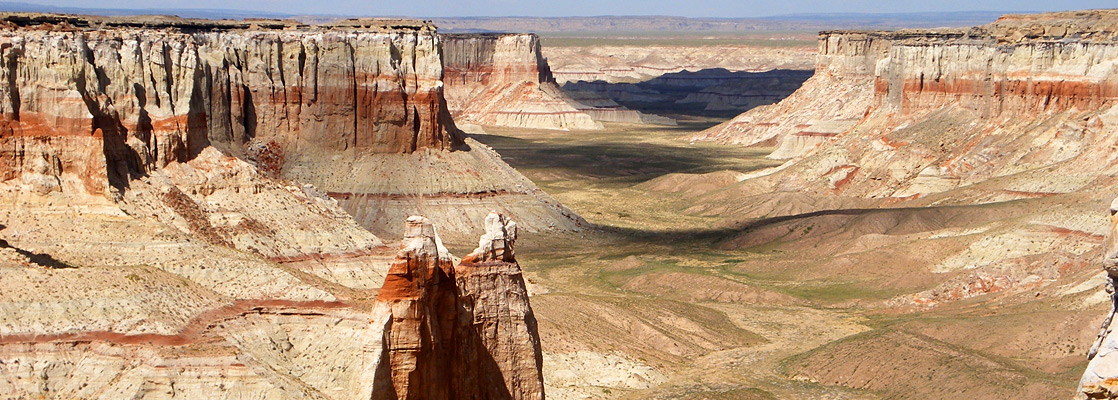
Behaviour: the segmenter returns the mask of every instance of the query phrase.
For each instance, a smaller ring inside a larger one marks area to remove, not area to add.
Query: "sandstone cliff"
[[[525,284],[512,252],[516,237],[515,223],[493,212],[486,219],[486,233],[482,237],[480,247],[454,267],[452,257],[443,246],[430,221],[421,217],[409,217],[403,247],[392,266],[378,297],[373,323],[379,328],[384,325],[384,348],[372,390],[373,398],[398,399],[543,399],[542,356],[535,319],[528,302]]]
[[[538,190],[490,150],[458,135],[442,99],[440,44],[432,26],[420,22],[387,20],[349,21],[329,27],[310,27],[284,21],[222,22],[156,17],[136,19],[4,14],[0,31],[0,93],[0,287],[0,398],[288,398],[343,399],[363,391],[367,398],[470,396],[467,391],[451,391],[456,381],[501,383],[511,398],[542,398],[539,347],[518,267],[479,275],[459,285],[453,277],[474,277],[468,270],[442,281],[445,292],[430,315],[447,320],[458,335],[420,350],[421,336],[386,325],[387,301],[394,289],[378,290],[393,270],[394,251],[366,228],[431,201],[431,213],[451,213],[462,230],[485,219],[471,214],[471,207],[517,211],[537,229],[577,227],[578,218]],[[381,371],[407,371],[408,352],[436,352],[455,348],[460,366],[411,385]],[[430,259],[403,261],[404,265],[455,268],[443,249]],[[345,185],[381,192],[341,193],[333,189]],[[457,174],[476,178],[462,185],[448,178]],[[360,221],[350,215],[378,215]],[[473,398],[496,398],[483,391]]]
[[[175,161],[186,161],[211,144],[232,154],[265,157],[264,167],[281,168],[279,161],[318,151],[355,151],[359,153],[407,153],[422,148],[447,149],[461,143],[441,99],[439,43],[432,26],[420,24],[391,27],[373,24],[365,28],[268,30],[248,28],[235,31],[203,29],[202,23],[169,31],[107,27],[101,30],[8,28],[0,39],[4,61],[3,119],[0,123],[0,137],[4,142],[5,180],[33,170],[53,176],[58,182],[37,178],[47,191],[55,183],[97,193]]]
[[[1118,277],[1118,198],[1110,206],[1109,228],[1103,250],[1102,265],[1106,273],[1106,283],[1104,287],[1110,301],[1110,310],[1103,322],[1095,342],[1090,348],[1088,356],[1089,362],[1080,380],[1075,399],[1113,399],[1118,398],[1118,338],[1113,334],[1115,321],[1114,317],[1118,307],[1118,294],[1115,287],[1115,282]]]
[[[794,158],[774,174],[753,182],[868,198],[922,196],[1010,175],[999,184],[1005,191],[998,198],[1074,191],[1115,164],[1107,144],[1113,141],[1118,51],[1114,41],[1118,12],[1104,10],[1021,16],[1007,16],[990,25],[967,29],[883,32],[822,32],[817,74],[794,95],[779,104],[752,111],[694,137],[746,144],[776,144],[772,158]],[[1063,171],[1069,179],[1051,180],[1037,175],[1044,167]]]
[[[40,17],[12,14],[6,17],[7,28],[0,32],[0,54],[3,58],[0,109],[0,180],[16,179],[43,193],[60,190],[121,195],[131,179],[148,175],[172,162],[187,162],[210,146],[256,164],[265,174],[315,185],[341,201],[341,205],[365,227],[383,234],[399,234],[395,220],[421,210],[435,217],[449,216],[444,225],[452,237],[467,238],[470,222],[497,207],[521,219],[528,230],[577,229],[582,221],[502,162],[496,154],[475,143],[468,145],[453,124],[443,96],[441,42],[433,27],[424,23],[386,20],[350,21],[332,26],[310,27],[282,21],[242,25],[176,19],[142,22],[115,19]],[[442,179],[447,173],[461,175],[463,179]],[[467,211],[465,216],[445,203]]]
[[[563,130],[590,130],[603,129],[600,122],[663,123],[667,120],[653,118],[611,102],[586,102],[574,99],[558,88],[546,60],[541,54],[539,38],[533,34],[450,34],[441,36],[444,44],[446,95],[449,106],[458,121],[477,125]]]

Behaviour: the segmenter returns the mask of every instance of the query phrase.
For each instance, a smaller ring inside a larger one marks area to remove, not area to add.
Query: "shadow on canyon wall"
[[[566,82],[561,88],[573,97],[577,98],[595,95],[607,98],[624,106],[642,112],[684,120],[699,118],[717,118],[728,119],[752,108],[778,102],[797,90],[815,72],[810,70],[773,70],[762,72],[732,71],[720,67],[695,71],[684,71],[664,74],[646,81],[631,83],[612,83],[604,81],[592,81]]]

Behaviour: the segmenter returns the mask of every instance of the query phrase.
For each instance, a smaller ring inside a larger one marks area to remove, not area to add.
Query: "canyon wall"
[[[0,34],[0,56],[4,57],[0,125],[0,180],[18,179],[43,192],[69,190],[120,195],[132,179],[144,176],[172,162],[187,162],[209,146],[250,161],[268,175],[312,184],[333,196],[365,227],[382,234],[399,235],[397,220],[420,211],[434,217],[450,216],[445,224],[448,235],[467,241],[471,221],[481,219],[491,209],[500,209],[520,219],[527,230],[577,229],[582,220],[553,200],[477,143],[468,144],[452,121],[443,96],[441,41],[433,26],[417,22],[386,20],[353,20],[330,26],[312,27],[279,21],[272,26],[180,20],[147,21],[157,29],[138,29],[113,19],[35,20],[8,17],[8,29]],[[455,180],[441,179],[448,173],[469,177]]]
[[[450,34],[441,36],[444,44],[446,95],[449,106],[457,121],[487,126],[530,128],[560,130],[602,130],[601,122],[664,123],[665,119],[645,115],[608,101],[581,101],[568,96],[556,84],[546,60],[541,54],[539,38],[533,34]]]
[[[0,18],[0,93],[0,287],[0,398],[352,398],[356,392],[367,398],[543,398],[539,341],[519,266],[511,259],[471,261],[458,266],[440,244],[426,259],[427,243],[410,252],[420,236],[439,243],[430,224],[401,225],[398,216],[423,206],[429,215],[453,215],[451,226],[465,232],[485,220],[490,208],[525,215],[525,229],[576,229],[580,220],[501,161],[499,155],[456,131],[442,96],[440,39],[431,25],[414,21],[354,20],[315,28],[286,21],[201,21],[166,17],[106,18],[4,13]],[[405,315],[393,326],[392,312],[406,309],[398,279],[410,280],[427,262],[449,275],[435,285],[433,302],[415,294],[433,320],[445,320],[451,336],[430,336]],[[455,367],[412,382],[393,372],[410,370],[415,354],[444,354],[455,354]],[[404,245],[388,245],[369,230],[408,232]]]
[[[1006,196],[1026,196],[1032,193],[1063,193],[1080,189],[1091,177],[1107,174],[1115,158],[1106,148],[1115,135],[1113,111],[1118,58],[1114,27],[1118,25],[1118,13],[1107,10],[1004,17],[992,24],[975,28],[884,32],[821,32],[818,72],[798,92],[779,104],[754,110],[693,137],[749,145],[776,145],[770,157],[790,160],[779,172],[756,181],[777,185],[781,181],[820,192],[870,198],[906,198],[929,195],[999,177],[1016,176],[1002,181]],[[1057,182],[1033,176],[1039,168],[1057,168],[1080,178]]]
[[[187,161],[210,144],[232,154],[266,158],[265,167],[283,169],[278,160],[295,159],[306,153],[353,151],[359,153],[409,153],[421,148],[448,149],[461,142],[442,101],[441,67],[438,38],[431,25],[404,23],[394,27],[385,22],[343,30],[305,29],[285,25],[283,29],[213,30],[201,23],[169,31],[146,29],[8,29],[1,39],[4,78],[0,138],[4,143],[0,161],[6,164],[4,180],[32,170],[55,178],[56,183],[97,193],[175,161]],[[50,178],[35,178],[50,186]]]

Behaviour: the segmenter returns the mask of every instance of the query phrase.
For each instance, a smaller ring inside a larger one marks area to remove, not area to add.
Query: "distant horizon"
[[[93,6],[84,1],[64,0],[26,0],[0,3],[0,11],[29,11],[36,8],[45,12],[162,14],[173,13],[202,14],[226,14],[236,18],[314,16],[347,17],[392,17],[426,19],[451,18],[529,18],[670,17],[723,20],[789,18],[799,17],[814,18],[833,16],[849,17],[930,14],[995,14],[1036,13],[1093,9],[1115,9],[1114,4],[1107,1],[1083,0],[1059,4],[1037,1],[990,1],[971,9],[971,2],[952,0],[941,1],[931,5],[898,5],[888,1],[876,0],[830,1],[787,0],[777,5],[725,0],[698,1],[681,8],[674,1],[664,0],[597,2],[590,0],[574,0],[564,7],[551,2],[536,4],[540,9],[524,10],[525,2],[506,0],[433,0],[400,2],[344,0],[319,2],[310,4],[295,0],[245,0],[230,9],[228,0],[174,0],[158,2],[131,0],[104,0]],[[490,10],[503,10],[505,14],[495,15]],[[619,9],[618,3],[631,3]],[[573,7],[581,3],[588,7]]]

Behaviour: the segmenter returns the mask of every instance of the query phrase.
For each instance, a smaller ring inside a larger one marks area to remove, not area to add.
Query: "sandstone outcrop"
[[[9,28],[2,34],[5,82],[0,129],[5,150],[0,156],[6,170],[5,181],[30,170],[41,189],[76,186],[95,194],[175,161],[186,161],[211,144],[235,155],[259,156],[266,167],[283,169],[279,161],[296,162],[300,157],[325,151],[369,153],[407,153],[422,148],[447,149],[462,143],[441,100],[439,40],[431,25],[349,27],[345,30],[299,28],[266,30],[253,27],[237,31],[207,30],[184,21],[175,31],[117,28],[97,30],[73,29],[30,29],[12,25],[24,22],[9,16]],[[257,147],[270,154],[247,154]],[[41,177],[52,173],[57,183]]]
[[[1118,56],[1114,42],[1118,13],[1109,10],[1005,17],[992,24],[968,29],[915,30],[891,32],[859,32],[837,31],[821,33],[817,73],[798,92],[777,105],[759,108],[692,138],[777,146],[770,158],[792,159],[778,170],[750,182],[768,188],[792,188],[857,197],[906,199],[920,197],[1002,177],[991,200],[1075,191],[1113,165],[1114,155],[1106,149],[1114,137],[1114,81],[1118,75],[1113,65]],[[1052,180],[1045,168],[1056,170],[1069,179]]]
[[[1114,317],[1118,307],[1118,293],[1115,288],[1115,283],[1118,279],[1118,199],[1114,200],[1109,211],[1110,226],[1103,248],[1103,256],[1102,260],[1103,268],[1107,273],[1105,289],[1110,300],[1110,309],[1103,322],[1096,340],[1090,349],[1088,355],[1089,363],[1079,383],[1076,399],[1113,399],[1118,398],[1118,338],[1113,334],[1114,328]]]
[[[174,162],[188,162],[210,146],[253,163],[265,175],[311,184],[332,196],[365,227],[382,234],[399,234],[394,220],[421,210],[432,216],[452,215],[445,225],[452,236],[465,239],[470,228],[457,209],[478,208],[464,218],[482,218],[489,209],[501,208],[521,219],[528,230],[577,230],[582,221],[502,162],[494,152],[466,142],[452,121],[443,96],[442,43],[433,26],[423,22],[388,20],[351,20],[325,26],[308,26],[286,21],[239,23],[159,18],[144,20],[4,14],[5,27],[0,33],[1,76],[0,130],[0,181],[17,180],[39,193],[61,191],[122,196],[133,179],[147,176]],[[440,179],[447,172],[472,178],[457,180]]]
[[[450,34],[441,36],[444,44],[446,95],[448,104],[457,121],[487,126],[511,127],[562,130],[592,130],[603,129],[599,121],[618,122],[664,122],[611,102],[583,102],[572,98],[559,89],[552,75],[546,59],[541,54],[539,38],[533,34]]]
[[[486,239],[497,244],[498,259],[476,257],[457,266],[426,219],[410,219],[408,233],[394,262],[381,261],[388,248],[376,247],[349,253],[313,253],[273,258],[233,250],[219,240],[190,240],[200,234],[185,227],[111,211],[112,203],[80,204],[69,200],[59,207],[22,202],[23,212],[5,207],[4,241],[0,244],[0,280],[6,288],[0,299],[0,375],[9,385],[0,386],[0,397],[121,398],[223,397],[344,399],[360,394],[365,398],[542,398],[541,357],[538,336],[519,267],[511,257],[513,237],[487,234]],[[312,200],[311,211],[342,215],[334,221],[304,221],[319,226],[343,223],[322,237],[338,239],[336,246],[345,246],[346,235],[360,234],[363,230],[337,231],[357,225],[323,197],[320,204]],[[354,285],[364,277],[344,274],[348,263],[358,263],[361,270],[379,270],[384,284]],[[255,244],[292,234],[308,235],[276,225],[277,232],[255,236]],[[234,194],[217,192],[209,198],[229,207]],[[253,230],[240,227],[233,246],[253,235]],[[77,225],[86,228],[43,232],[50,227]],[[260,212],[250,208],[244,214],[260,219]],[[277,194],[257,192],[254,201]],[[378,299],[365,301],[371,287]],[[343,273],[320,273],[341,267]],[[299,202],[284,205],[297,210]]]
[[[0,93],[0,287],[0,398],[315,398],[438,398],[542,398],[539,344],[519,269],[455,273],[453,258],[440,244],[429,246],[423,238],[436,237],[429,224],[413,223],[404,246],[415,259],[402,258],[359,222],[379,222],[432,200],[428,212],[454,214],[453,226],[465,229],[485,218],[471,214],[471,207],[497,208],[525,215],[527,229],[575,229],[580,220],[501,161],[497,153],[459,135],[442,98],[440,41],[431,25],[415,21],[353,20],[318,28],[287,21],[222,22],[159,17],[127,19],[3,13],[0,17]],[[390,303],[376,298],[421,298],[425,290],[400,288],[398,268],[444,272],[445,280],[432,279],[434,300],[411,309],[449,321],[441,326],[454,334],[423,349],[416,318],[389,327]],[[427,380],[394,379],[428,354],[451,355],[459,367],[439,372],[419,361]],[[474,177],[460,185],[455,175]],[[470,279],[457,288],[456,276]]]
[[[516,238],[515,223],[494,212],[485,220],[486,231],[478,248],[456,267],[428,219],[416,216],[408,218],[404,243],[377,298],[378,315],[374,316],[373,325],[384,329],[385,341],[372,391],[373,398],[400,399],[543,399],[542,356],[535,320],[529,305],[524,281],[512,250]]]

